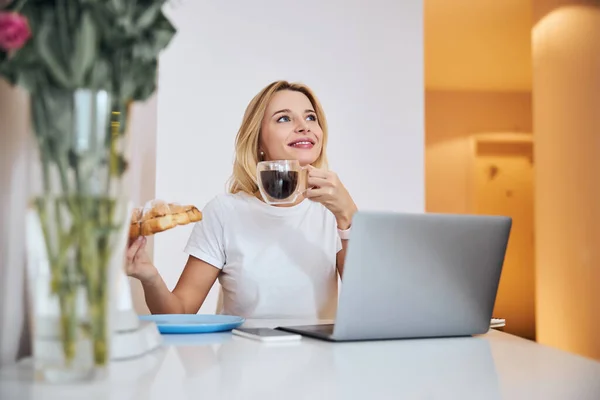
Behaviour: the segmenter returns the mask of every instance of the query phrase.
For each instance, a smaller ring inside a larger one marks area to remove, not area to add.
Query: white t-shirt
[[[297,205],[289,207],[279,207],[271,206],[245,193],[218,195],[203,208],[203,220],[195,224],[184,252],[223,270],[218,277],[223,289],[223,308],[220,313],[251,318],[307,318],[334,319],[337,303],[337,283],[336,254],[342,247],[335,218],[332,213],[319,203],[306,199]]]

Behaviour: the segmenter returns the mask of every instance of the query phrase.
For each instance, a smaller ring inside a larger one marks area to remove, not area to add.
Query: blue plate
[[[140,316],[140,319],[147,321],[152,321],[156,323],[160,333],[168,334],[207,333],[229,331],[243,324],[246,320],[240,317],[227,315],[211,315],[189,314],[160,314],[158,315],[146,315]]]

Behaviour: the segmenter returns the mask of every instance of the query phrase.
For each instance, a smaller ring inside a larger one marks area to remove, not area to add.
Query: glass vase
[[[123,265],[127,241],[128,199],[123,184],[127,163],[125,157],[127,106],[114,100],[108,92],[87,90],[65,91],[47,91],[31,94],[31,110],[34,150],[30,200],[27,217],[27,252],[34,367],[37,379],[49,382],[67,382],[96,379],[104,376],[110,356],[111,316],[114,311],[110,299],[114,296],[117,274]]]

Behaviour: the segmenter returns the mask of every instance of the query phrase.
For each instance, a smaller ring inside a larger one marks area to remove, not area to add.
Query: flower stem
[[[23,7],[28,0],[18,0],[16,4],[13,9],[13,12],[20,12]]]
[[[122,125],[109,125],[106,140],[95,137],[85,137],[85,141],[79,140],[75,125],[75,104],[72,100],[74,93],[41,93],[33,98],[32,109],[42,168],[43,194],[34,200],[42,229],[50,266],[50,293],[58,299],[59,309],[59,323],[64,359],[69,366],[77,356],[78,344],[84,334],[92,341],[94,365],[105,365],[109,360],[108,331],[109,287],[108,274],[113,247],[124,245],[115,241],[125,219],[117,211],[119,199],[110,197],[119,193],[111,186],[119,183],[122,176],[122,157],[116,144]],[[77,308],[81,305],[80,293],[85,295],[86,307],[83,311]],[[83,149],[76,147],[83,142],[91,144]],[[97,188],[99,180],[104,187]]]
[[[59,298],[61,313],[60,319],[61,321],[61,327],[63,350],[67,365],[70,365],[76,354],[77,319],[76,316],[76,286],[74,291],[71,283],[67,283],[68,288],[61,289],[61,295]]]

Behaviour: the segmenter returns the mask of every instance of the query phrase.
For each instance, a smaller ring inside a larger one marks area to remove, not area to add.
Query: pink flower
[[[27,19],[18,13],[10,12],[0,12],[0,48],[6,51],[17,50],[21,48],[28,41],[31,36],[31,33]]]

